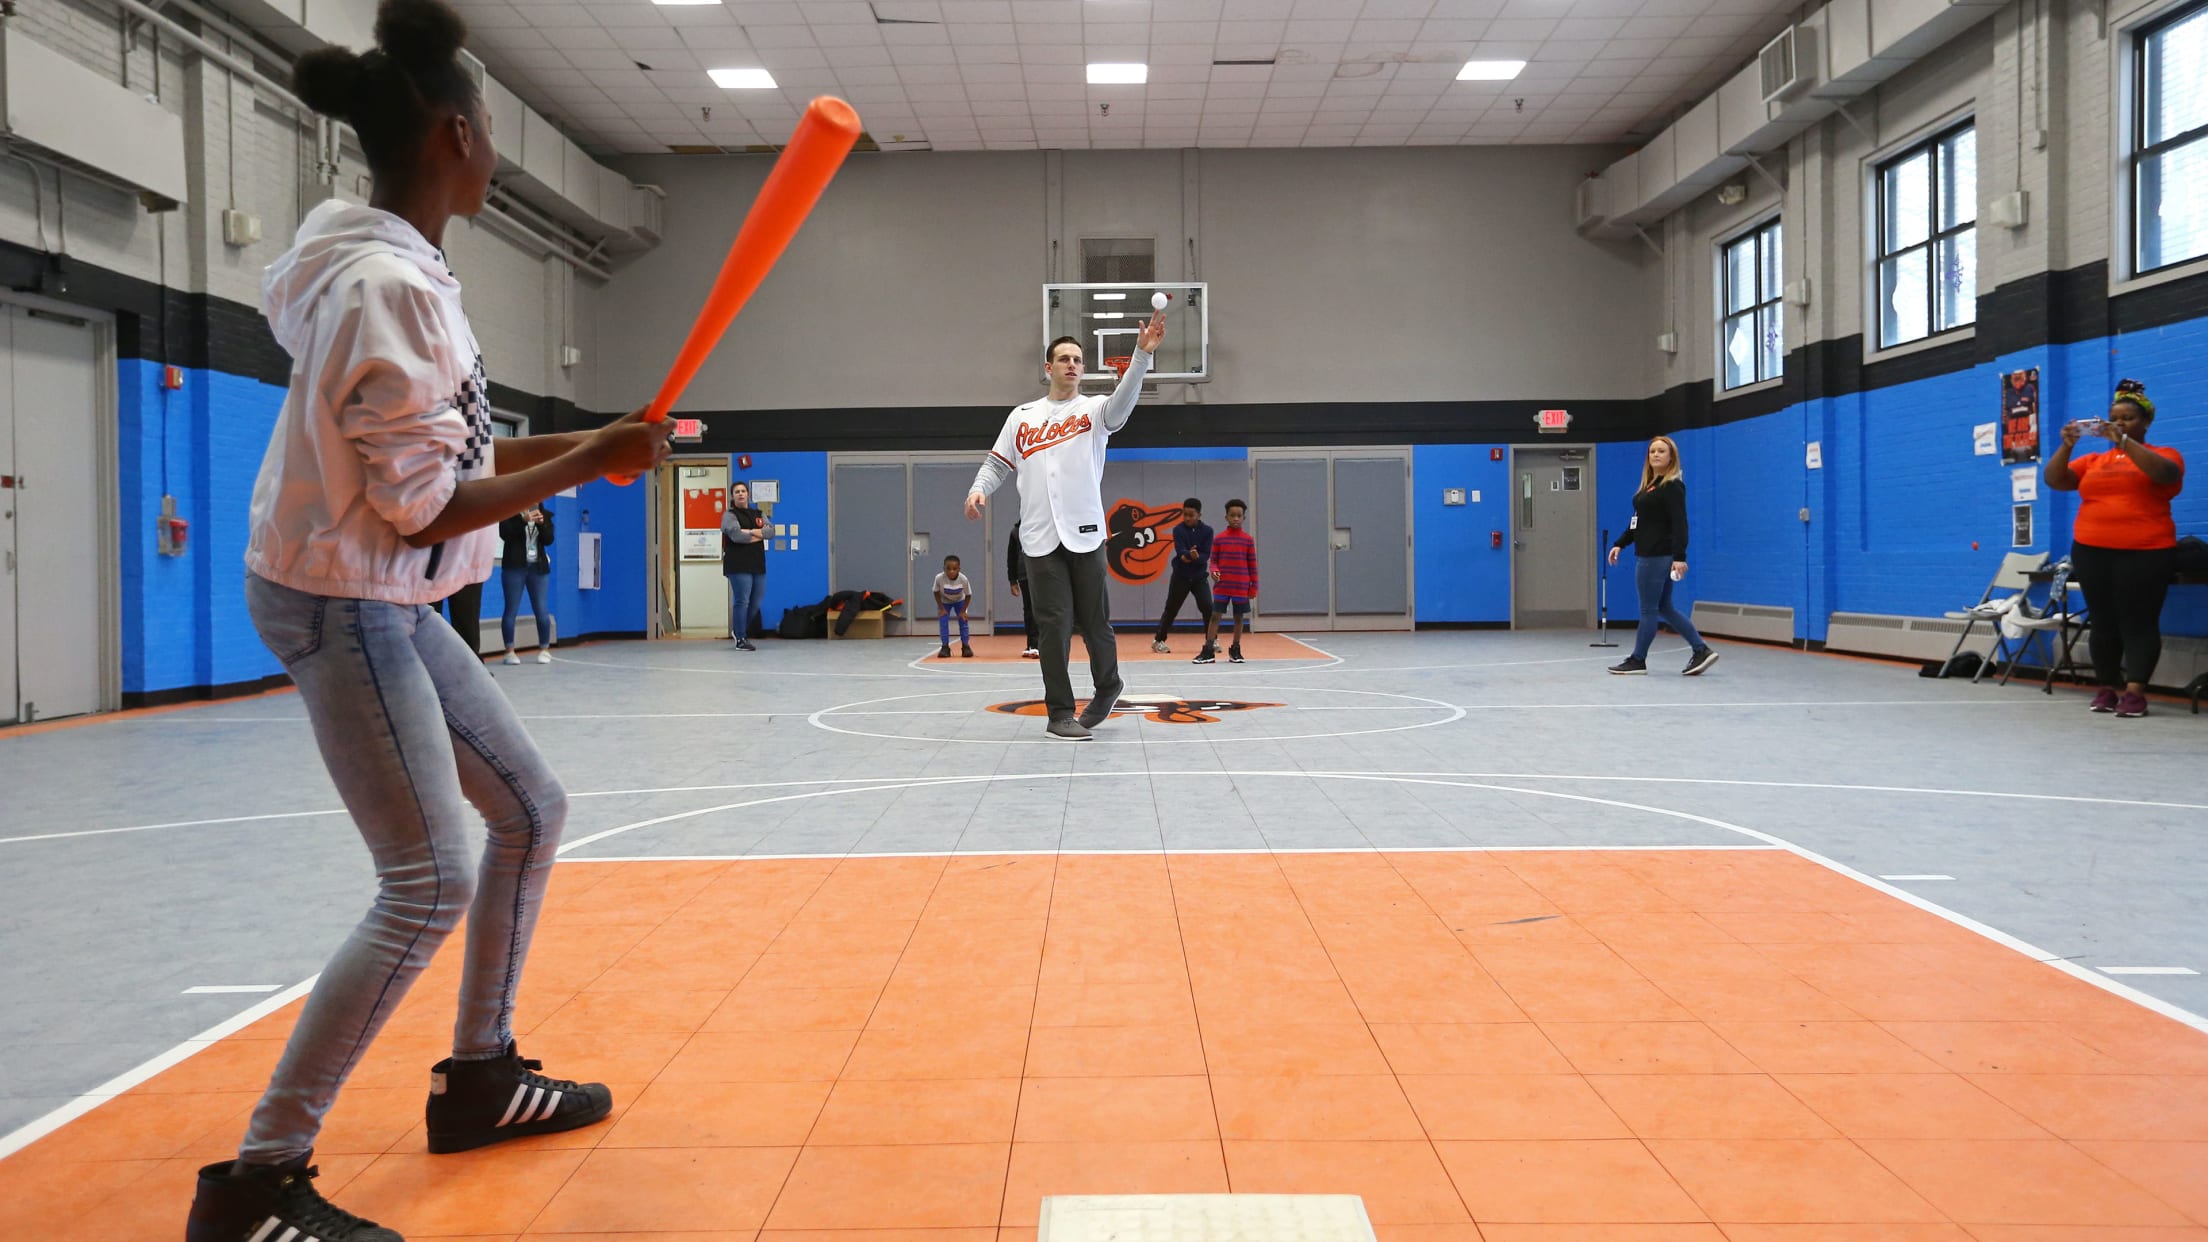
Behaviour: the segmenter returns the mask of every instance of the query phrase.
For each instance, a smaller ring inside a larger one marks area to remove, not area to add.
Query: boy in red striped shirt
[[[1243,528],[1246,506],[1242,499],[1229,500],[1225,510],[1227,528],[1217,535],[1213,543],[1211,569],[1215,585],[1214,594],[1219,616],[1231,613],[1233,619],[1228,656],[1231,663],[1245,662],[1239,642],[1251,605],[1258,593],[1258,571],[1254,540]]]

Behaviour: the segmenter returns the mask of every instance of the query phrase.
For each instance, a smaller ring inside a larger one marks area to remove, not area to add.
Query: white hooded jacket
[[[311,594],[409,604],[430,604],[489,576],[500,546],[496,527],[481,528],[428,548],[409,547],[404,537],[428,526],[446,506],[459,482],[495,473],[487,385],[479,349],[461,307],[461,288],[438,251],[407,221],[381,210],[330,200],[315,208],[301,225],[293,247],[264,273],[263,304],[276,339],[294,360],[285,400],[252,495],[247,566],[258,577]]]

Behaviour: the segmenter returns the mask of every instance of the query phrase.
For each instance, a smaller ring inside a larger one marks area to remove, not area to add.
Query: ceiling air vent
[[[1767,105],[1780,102],[1804,84],[1798,66],[1796,41],[1797,27],[1790,26],[1760,49],[1758,60],[1762,99]]]
[[[719,155],[724,153],[724,149],[718,145],[712,144],[669,144],[667,149],[670,153],[680,155]]]

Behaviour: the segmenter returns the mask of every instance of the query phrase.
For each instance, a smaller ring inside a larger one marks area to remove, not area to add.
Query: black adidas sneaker
[[[231,1160],[205,1166],[199,1172],[197,1189],[188,1220],[186,1242],[271,1242],[279,1238],[297,1242],[404,1242],[402,1234],[345,1211],[328,1202],[311,1184],[318,1171],[306,1163],[311,1155],[277,1166],[251,1166],[237,1173]]]
[[[605,1085],[547,1078],[539,1073],[541,1062],[521,1058],[511,1041],[502,1056],[490,1060],[458,1061],[449,1058],[433,1066],[431,1091],[426,1110],[429,1151],[439,1154],[460,1152],[516,1138],[570,1130],[600,1121],[611,1113],[611,1092]]]

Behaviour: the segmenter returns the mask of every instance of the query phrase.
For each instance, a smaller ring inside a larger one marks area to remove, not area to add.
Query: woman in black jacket
[[[749,635],[762,629],[761,605],[766,567],[765,552],[773,534],[761,509],[752,506],[749,484],[740,480],[730,486],[721,524],[723,573],[730,585],[730,624],[735,650],[755,651]]]
[[[503,610],[501,625],[505,652],[502,663],[512,666],[522,663],[514,648],[516,622],[523,590],[527,594],[536,623],[538,643],[536,662],[549,665],[554,625],[546,600],[551,568],[548,549],[554,538],[553,522],[548,513],[534,506],[520,514],[500,522],[499,531],[504,544],[502,564]]]
[[[1689,621],[1672,603],[1672,587],[1687,571],[1688,522],[1684,487],[1677,446],[1668,436],[1656,436],[1649,444],[1640,488],[1634,493],[1634,518],[1607,554],[1610,564],[1616,564],[1621,549],[1631,542],[1637,554],[1635,579],[1639,600],[1639,623],[1633,654],[1607,671],[1620,675],[1645,674],[1645,659],[1661,619],[1687,640],[1692,650],[1683,675],[1700,675],[1718,660],[1718,654],[1707,645]]]

